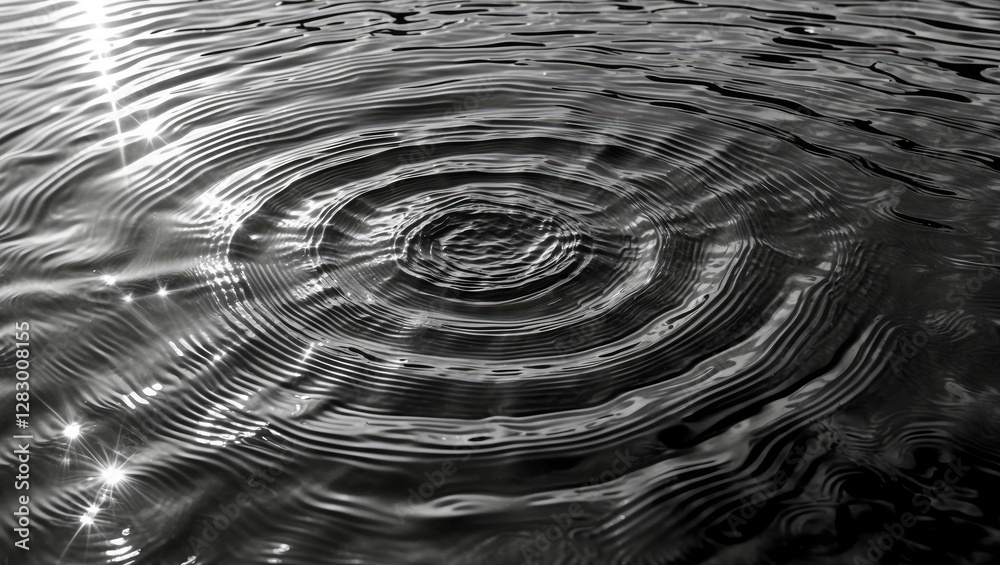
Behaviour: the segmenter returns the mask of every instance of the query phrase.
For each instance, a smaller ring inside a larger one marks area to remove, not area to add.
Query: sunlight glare
[[[77,423],[71,423],[64,428],[63,435],[71,440],[76,439],[80,435],[81,425]]]
[[[121,481],[124,477],[124,473],[120,467],[113,465],[103,470],[102,477],[106,484],[112,486]]]

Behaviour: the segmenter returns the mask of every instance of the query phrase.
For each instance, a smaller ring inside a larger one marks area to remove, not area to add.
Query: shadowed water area
[[[4,430],[30,436],[30,490],[16,489],[16,440],[2,451],[2,555],[15,564],[369,564],[373,565],[644,564],[988,564],[1000,561],[1000,199],[1000,5],[993,2],[629,1],[505,2],[174,0],[0,2],[0,307]],[[15,428],[16,362],[30,349],[30,415],[27,428]],[[15,546],[19,496],[30,495],[30,552]]]

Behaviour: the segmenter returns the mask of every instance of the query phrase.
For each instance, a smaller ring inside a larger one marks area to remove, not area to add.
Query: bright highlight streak
[[[95,505],[91,505],[88,510],[87,513],[80,517],[80,521],[85,525],[92,525],[94,522],[94,517],[101,508]]]
[[[152,139],[157,137],[157,129],[156,124],[151,121],[147,121],[140,124],[137,129],[138,133],[147,139]]]
[[[76,438],[80,435],[81,425],[77,423],[73,423],[68,425],[67,425],[63,432],[63,435],[71,440]]]
[[[107,485],[114,485],[121,481],[124,477],[124,473],[119,466],[110,466],[102,472],[102,477]]]
[[[115,37],[114,30],[105,26],[107,19],[104,0],[77,0],[84,10],[83,16],[91,26],[88,39],[93,55],[91,59],[93,67],[100,75],[96,80],[96,86],[107,92],[108,102],[111,110],[110,117],[115,124],[117,133],[120,139],[122,131],[119,114],[118,102],[115,94],[116,84],[114,78],[116,63],[112,42]],[[119,150],[123,169],[128,168],[125,155],[124,141],[119,139]],[[126,185],[129,183],[127,173],[124,177]]]
[[[161,287],[158,292],[158,296],[164,297],[168,295],[168,291],[165,287]]]

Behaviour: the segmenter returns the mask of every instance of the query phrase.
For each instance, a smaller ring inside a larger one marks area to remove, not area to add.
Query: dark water
[[[322,2],[90,0],[1,4],[0,109],[0,317],[3,323],[3,424],[12,435],[30,433],[30,490],[16,489],[17,439],[3,453],[3,552],[12,563],[135,564],[932,564],[1000,562],[998,413],[1000,405],[1000,4],[993,2]],[[16,362],[21,348],[30,351],[30,427],[15,429]],[[30,493],[30,551],[15,547],[18,497]],[[17,345],[14,324],[27,322],[30,345]]]

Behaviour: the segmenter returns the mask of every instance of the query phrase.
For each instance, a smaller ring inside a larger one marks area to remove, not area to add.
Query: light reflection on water
[[[31,322],[32,550],[23,563],[857,563],[976,563],[995,552],[996,509],[984,486],[995,470],[997,398],[992,379],[1000,337],[996,281],[997,92],[996,7],[942,2],[700,4],[664,2],[230,2],[171,0],[5,4],[0,24],[10,46],[1,69],[0,303],[6,320]],[[871,543],[909,511],[920,516],[873,559]]]

